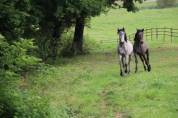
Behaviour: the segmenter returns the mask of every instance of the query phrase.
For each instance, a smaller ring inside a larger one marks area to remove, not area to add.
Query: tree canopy
[[[21,38],[31,38],[35,39],[35,41],[38,47],[39,51],[38,51],[41,58],[46,59],[44,58],[52,57],[56,58],[57,54],[58,43],[61,39],[61,36],[65,30],[75,25],[75,30],[73,42],[73,45],[76,41],[76,48],[81,47],[82,50],[83,40],[83,35],[86,19],[90,19],[92,17],[99,15],[103,12],[106,12],[110,7],[117,6],[117,3],[120,2],[124,5],[121,6],[129,11],[135,11],[136,9],[134,2],[139,1],[137,2],[142,2],[142,0],[13,0],[15,1],[9,0],[0,0],[0,21],[1,23],[0,28],[0,32],[7,40],[9,42],[17,40]]]

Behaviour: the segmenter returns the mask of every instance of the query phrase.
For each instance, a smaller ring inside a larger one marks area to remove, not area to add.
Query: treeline
[[[18,83],[16,80],[21,77],[25,78],[25,73],[37,65],[42,62],[47,62],[50,58],[54,62],[63,50],[66,54],[67,49],[70,55],[83,54],[84,29],[86,25],[90,18],[101,14],[102,12],[106,12],[113,7],[117,8],[118,6],[125,8],[129,11],[134,11],[138,9],[134,6],[135,1],[142,2],[142,0],[0,0],[0,117],[43,117],[48,116],[48,112],[47,105],[45,100],[41,100],[35,99],[36,94],[32,92],[27,92],[26,97],[20,93],[25,92],[18,88]],[[63,41],[65,40],[63,34],[72,28],[74,29],[73,36],[71,41],[67,42],[67,48]],[[33,101],[38,104],[28,104]],[[31,110],[35,109],[36,111]]]
[[[176,5],[178,2],[178,0],[157,0],[157,3],[158,7],[163,8],[176,6]]]

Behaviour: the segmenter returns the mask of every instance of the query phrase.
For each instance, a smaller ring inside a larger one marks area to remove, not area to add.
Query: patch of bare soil
[[[100,106],[101,110],[101,118],[106,118],[108,108],[107,110],[107,106],[109,105],[106,98],[107,94],[107,91],[105,89],[100,93],[101,99],[101,106],[100,104],[101,108]],[[121,113],[120,112],[116,112],[113,116],[115,116],[112,118],[123,118]]]
[[[122,118],[122,114],[119,112],[116,113],[114,118]]]

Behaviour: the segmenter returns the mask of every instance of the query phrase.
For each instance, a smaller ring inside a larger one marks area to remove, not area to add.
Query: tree
[[[70,3],[76,8],[75,11],[76,13],[75,18],[75,29],[74,36],[73,40],[72,49],[74,53],[79,53],[79,54],[83,52],[83,36],[85,24],[87,19],[91,19],[90,18],[100,14],[102,11],[106,10],[107,2],[106,0],[77,0],[77,2],[74,0],[72,0],[74,1]]]
[[[142,0],[123,0],[123,8],[126,8],[128,12],[132,11],[133,12],[137,11],[139,9],[135,6],[134,2],[137,2],[142,3],[144,1]]]
[[[125,8],[129,11],[135,11],[138,9],[135,6],[134,2],[139,1],[141,4],[142,0],[76,0],[72,0],[74,1],[70,3],[74,5],[72,6],[75,6],[76,17],[75,18],[75,31],[73,40],[72,49],[74,52],[75,53],[79,53],[79,54],[83,52],[83,36],[85,24],[86,19],[91,19],[89,18],[99,15],[101,15],[99,14],[108,10],[106,9],[116,5],[118,1],[123,1],[123,8]]]
[[[0,23],[1,21],[0,29],[0,33],[8,39],[8,41],[16,40],[20,38],[36,38],[35,42],[37,43],[38,47],[38,51],[41,58],[45,61],[48,57],[52,57],[54,61],[58,54],[57,50],[61,39],[62,33],[67,29],[74,25],[75,25],[75,30],[73,42],[72,47],[73,51],[80,54],[83,50],[83,34],[86,21],[93,17],[98,15],[103,12],[107,11],[107,8],[111,7],[117,3],[115,2],[120,0],[14,0],[16,1],[8,0],[0,0],[0,10],[2,11],[0,14]],[[123,7],[128,9],[128,11],[135,9],[134,5],[134,1],[142,1],[140,0],[123,0]]]
[[[74,19],[75,13],[73,13],[73,9],[69,1],[71,0],[39,0],[34,2],[34,6],[35,12],[32,14],[35,14],[36,17],[38,17],[39,26],[39,29],[36,34],[36,39],[39,49],[39,53],[42,58],[44,61],[48,59],[47,58],[51,57],[55,61],[58,54],[58,50],[59,42],[61,41],[61,37],[63,33],[66,29],[71,27],[74,23]]]
[[[27,35],[29,30],[32,29],[32,24],[35,24],[35,20],[34,17],[29,14],[31,7],[31,0],[14,0],[16,1],[8,0],[1,0],[0,3],[0,23],[1,21],[0,29],[0,33],[10,42],[18,39],[22,37],[27,37]]]

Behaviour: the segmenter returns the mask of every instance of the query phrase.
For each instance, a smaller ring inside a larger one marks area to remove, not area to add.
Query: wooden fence
[[[156,40],[160,39],[164,41],[169,41],[167,40],[171,41],[172,44],[174,38],[177,37],[178,40],[178,29],[172,28],[168,28],[164,27],[166,28],[146,28],[144,31],[144,39],[147,40]],[[108,50],[110,47],[110,49],[114,47],[117,47],[118,40],[118,38],[114,38],[117,39],[117,40],[108,40],[108,39],[96,41],[97,47],[96,49],[96,47],[91,49],[92,50],[96,51],[97,50],[102,50],[104,52]],[[135,33],[128,35],[129,40],[133,42],[134,42]]]
[[[178,29],[170,28],[165,28],[167,27],[163,28],[146,28],[144,31],[144,36],[146,40],[147,40],[151,39],[149,40],[157,39],[155,40],[159,39],[160,36],[162,36],[162,38],[165,42],[166,38],[169,38],[171,42],[172,42],[172,41],[174,37],[178,37]],[[129,39],[132,40],[134,39],[135,35],[135,33],[128,35]]]

